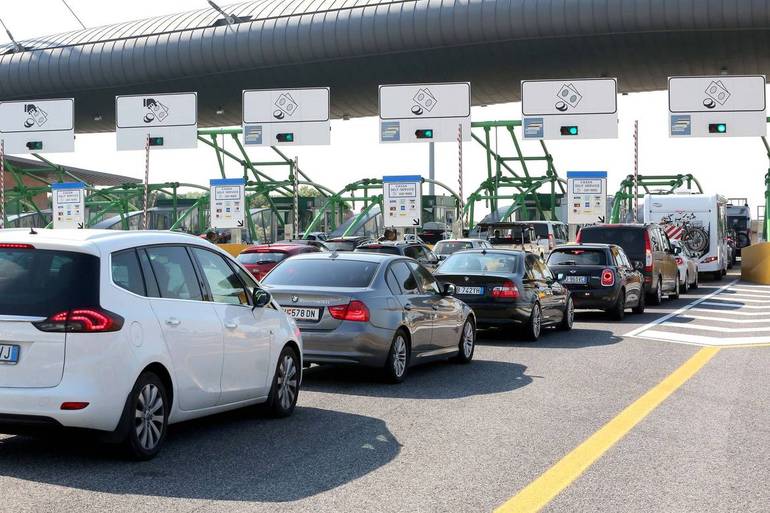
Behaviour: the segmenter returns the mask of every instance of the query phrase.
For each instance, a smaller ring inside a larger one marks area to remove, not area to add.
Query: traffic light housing
[[[276,138],[279,143],[293,143],[295,140],[294,133],[280,133],[278,134],[277,134]]]
[[[709,124],[709,133],[714,134],[725,134],[727,131],[727,125],[724,123],[713,123]]]
[[[417,139],[433,139],[434,135],[434,133],[433,129],[420,129],[416,130],[415,135]]]
[[[152,147],[159,147],[164,146],[164,138],[162,137],[150,137],[149,140],[149,146]]]
[[[43,142],[41,141],[30,141],[26,143],[26,146],[29,151],[41,151],[43,148]]]
[[[579,134],[579,130],[577,126],[562,126],[560,130],[560,134],[563,136],[576,136]]]

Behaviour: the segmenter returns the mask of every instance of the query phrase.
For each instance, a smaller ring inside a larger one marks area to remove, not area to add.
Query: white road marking
[[[743,296],[739,297],[738,296],[728,295],[723,293],[713,298],[714,300],[725,301],[732,301],[738,303],[738,302],[749,303],[766,304],[770,304],[770,300],[749,299],[745,299]]]
[[[710,306],[733,307],[752,309],[764,309],[768,311],[766,313],[770,314],[770,310],[768,307],[759,305],[747,305],[740,303],[715,302],[711,301],[707,301],[700,304]]]
[[[770,336],[770,326],[762,328],[763,327],[739,328],[730,328],[690,323],[666,322],[660,325],[662,326],[673,327],[696,330],[711,331],[725,333],[746,333],[767,332]]]
[[[693,345],[714,346],[753,345],[770,344],[770,336],[764,337],[753,337],[719,338],[653,330],[649,330],[635,338],[640,338]]]
[[[766,299],[770,298],[770,292],[764,293],[759,294],[754,291],[750,292],[741,292],[737,289],[730,289],[729,293],[727,292],[723,293],[723,295],[728,295],[731,297],[741,297],[758,298],[762,298]],[[733,291],[737,291],[734,294]],[[741,291],[745,289],[740,289]]]
[[[682,314],[678,317],[686,319],[705,320],[715,322],[743,324],[750,323],[768,323],[768,329],[770,329],[770,319],[739,319],[707,316],[687,314]],[[705,311],[712,312],[717,310],[711,310],[694,308],[690,311]],[[743,315],[755,316],[755,313],[740,313]],[[734,314],[739,312],[730,312]]]
[[[759,314],[756,312],[748,312],[734,311],[722,309],[712,308],[692,308],[691,311],[705,312],[714,313],[729,313],[730,315],[741,316],[747,316],[756,317],[761,314]]]

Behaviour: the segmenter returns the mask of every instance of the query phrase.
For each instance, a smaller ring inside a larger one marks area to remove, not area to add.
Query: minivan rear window
[[[46,317],[74,308],[99,307],[99,259],[95,256],[74,252],[32,249],[12,249],[0,248],[0,315],[39,317]]]
[[[371,262],[335,259],[288,259],[270,272],[263,281],[263,284],[270,286],[299,286],[322,287],[360,288],[369,286],[380,263]]]
[[[645,229],[632,227],[604,227],[589,227],[585,228],[581,231],[580,242],[590,244],[590,243],[615,244],[622,247],[630,259],[644,261],[645,255],[645,241],[644,237]]]

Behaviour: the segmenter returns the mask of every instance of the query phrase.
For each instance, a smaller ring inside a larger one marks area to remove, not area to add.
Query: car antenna
[[[336,248],[334,249],[333,249],[329,257],[331,259],[335,259],[339,256]]]
[[[36,235],[39,233],[34,230],[34,227],[30,227],[30,231],[29,234],[32,235]]]

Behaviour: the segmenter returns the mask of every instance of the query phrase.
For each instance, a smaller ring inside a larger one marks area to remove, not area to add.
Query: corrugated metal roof
[[[23,41],[29,52],[0,54],[0,99],[74,96],[77,100],[77,131],[112,131],[115,94],[198,90],[201,125],[205,126],[240,124],[240,90],[247,88],[332,86],[332,113],[337,117],[375,115],[379,83],[472,80],[474,104],[488,104],[519,99],[519,80],[551,77],[618,76],[622,92],[665,89],[667,75],[715,73],[766,73],[770,68],[770,0],[260,0],[225,6],[225,10],[246,21],[233,26],[215,26],[222,16],[211,8]]]

